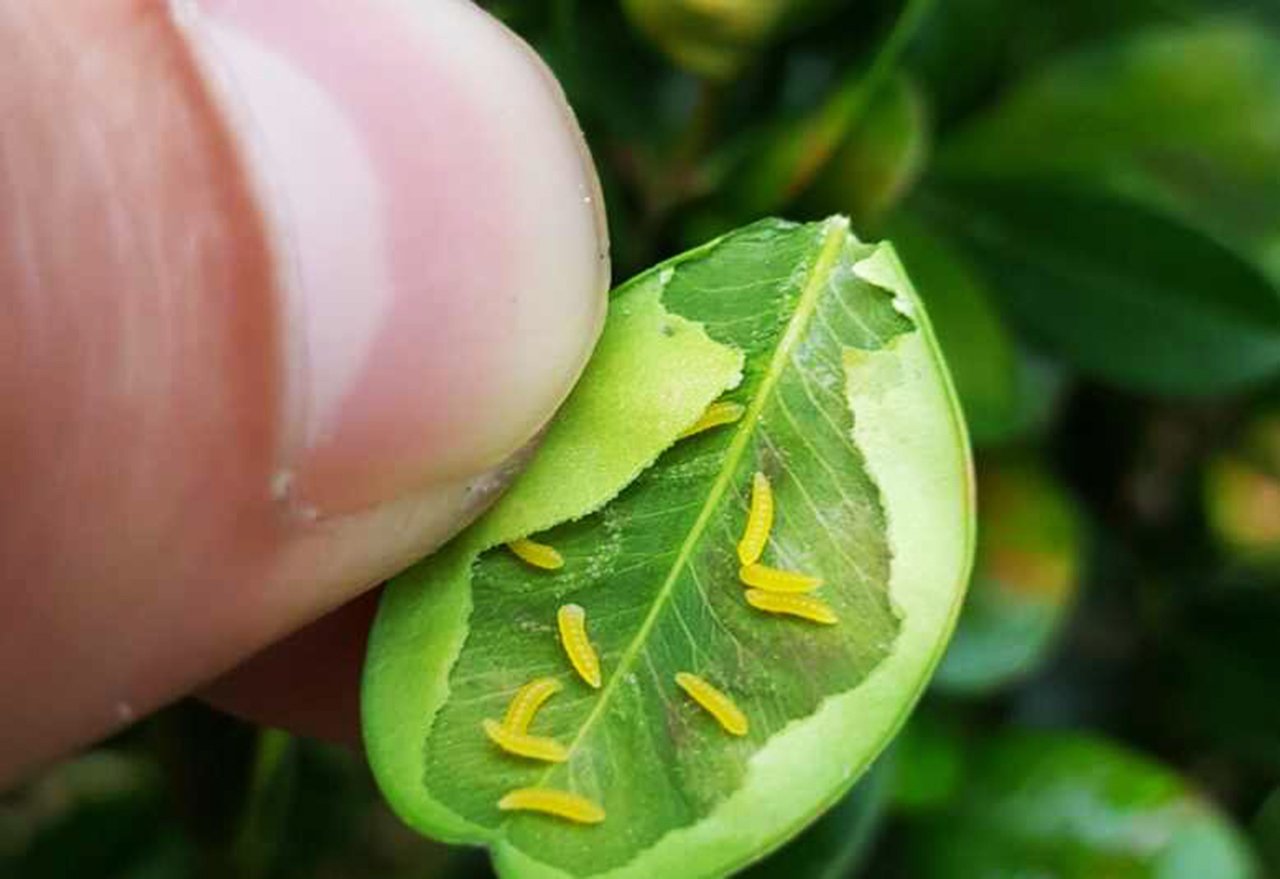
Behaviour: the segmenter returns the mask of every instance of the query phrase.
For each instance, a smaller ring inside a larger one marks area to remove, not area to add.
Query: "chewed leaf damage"
[[[697,836],[744,796],[759,796],[753,757],[839,695],[855,692],[894,652],[901,625],[890,590],[894,552],[880,490],[856,444],[846,366],[848,351],[889,351],[919,327],[892,304],[895,295],[854,270],[874,249],[855,241],[841,222],[809,225],[760,224],[653,271],[616,295],[602,351],[563,410],[526,477],[440,561],[429,560],[392,587],[375,630],[365,697],[371,760],[392,803],[419,828],[448,838],[500,844],[499,870],[532,876],[647,875],[673,833]],[[539,711],[539,736],[564,745],[563,763],[512,759],[479,733],[482,719],[502,716],[506,700],[532,678],[560,681],[563,691]],[[399,747],[377,715],[414,662],[394,652],[433,607],[453,612],[455,638],[417,664],[422,691],[396,703],[427,736],[414,755]],[[514,793],[529,790],[599,809],[599,823],[546,820],[512,805]],[[729,870],[792,830],[779,819],[775,830],[734,851],[717,845],[698,850],[697,862]],[[540,573],[497,547],[531,533],[570,562]],[[673,326],[689,334],[660,361],[615,357],[658,336],[671,340]],[[846,772],[830,777],[828,792],[797,809],[812,811],[853,778]],[[953,419],[942,375],[941,420]],[[680,371],[680,359],[712,366],[698,373]]]

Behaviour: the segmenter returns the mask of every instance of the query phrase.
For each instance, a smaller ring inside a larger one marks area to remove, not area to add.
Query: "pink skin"
[[[60,6],[56,15],[27,0],[0,0],[0,115],[0,417],[0,700],[0,782],[186,693],[361,592],[439,544],[484,506],[511,471],[501,467],[529,443],[572,386],[599,331],[608,271],[594,175],[560,93],[526,49],[474,8],[457,0],[209,0],[200,4],[118,0]],[[212,688],[217,701],[282,722],[337,734],[351,731],[355,669],[371,604],[363,600],[340,620],[324,621]]]

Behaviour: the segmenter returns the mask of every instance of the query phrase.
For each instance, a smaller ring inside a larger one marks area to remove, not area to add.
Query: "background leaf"
[[[953,135],[939,159],[944,175],[987,180],[1015,177],[1067,178],[1130,195],[1234,243],[1280,279],[1280,39],[1250,24],[1228,23],[1153,28],[1070,55],[1018,83],[998,104]]]
[[[1117,197],[1054,187],[995,183],[947,186],[922,199],[931,221],[944,224],[963,242],[993,283],[1010,315],[1034,338],[1089,373],[1132,389],[1163,394],[1211,394],[1274,377],[1280,369],[1280,293],[1261,272],[1223,245],[1172,218]]]
[[[919,824],[912,848],[915,876],[925,879],[992,877],[1010,875],[1047,875],[1063,879],[1093,879],[1098,876],[1239,879],[1260,875],[1240,833],[1174,775],[1159,765],[1098,739],[1075,734],[1010,733],[983,748],[962,799],[949,812]]]
[[[1027,459],[985,460],[979,470],[980,513],[978,549],[974,575],[957,631],[935,677],[935,687],[950,693],[972,693],[996,688],[1034,672],[1055,645],[1078,590],[1082,571],[1083,538],[1077,512],[1064,490],[1046,470]]]

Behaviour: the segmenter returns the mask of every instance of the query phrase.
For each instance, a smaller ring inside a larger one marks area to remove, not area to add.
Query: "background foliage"
[[[914,876],[1213,877],[1280,875],[1280,98],[1280,6],[1272,0],[749,0],[512,0],[485,4],[533,43],[554,67],[586,131],[604,179],[618,279],[719,232],[771,213],[802,219],[847,212],[864,239],[893,238],[929,307],[953,371],[978,452],[982,538],[968,606],[949,656],[907,731],[851,796],[791,845],[749,872],[754,877]],[[412,837],[380,806],[360,761],[346,750],[247,727],[187,702],[0,797],[0,875],[20,877],[480,877],[488,874],[484,858]]]

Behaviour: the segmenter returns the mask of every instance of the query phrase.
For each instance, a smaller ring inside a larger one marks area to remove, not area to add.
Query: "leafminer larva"
[[[560,637],[566,653],[572,665],[586,683],[595,688],[601,687],[601,670],[598,656],[587,635],[585,623],[585,609],[578,604],[567,604],[558,609],[557,620]]]
[[[747,718],[730,697],[699,676],[688,672],[680,672],[675,675],[676,684],[683,690],[718,722],[724,730],[736,736],[746,735],[749,726]]]
[[[520,538],[506,544],[507,548],[521,560],[534,567],[545,570],[556,570],[562,568],[564,563],[563,558],[559,552],[551,546],[533,541],[527,538]]]
[[[600,805],[582,796],[566,791],[547,788],[530,787],[512,790],[502,797],[497,804],[499,809],[505,811],[521,810],[541,812],[578,823],[593,824],[602,822],[606,814]]]
[[[482,725],[488,738],[506,752],[522,757],[556,763],[565,762],[568,758],[568,750],[558,742],[548,737],[535,736],[522,732],[510,729],[503,724],[491,719],[484,719]]]
[[[824,602],[810,595],[774,592],[753,588],[746,591],[745,596],[748,603],[757,609],[771,613],[788,615],[823,624],[834,624],[839,621],[833,610]]]
[[[751,500],[745,529],[737,548],[739,560],[744,565],[749,565],[758,561],[768,540],[774,517],[774,503],[771,486],[767,477],[758,471],[753,475]]]
[[[714,428],[720,426],[733,423],[739,420],[745,412],[745,407],[739,403],[728,401],[718,401],[711,404],[704,412],[697,421],[679,435],[677,439],[684,439]]]
[[[562,690],[563,686],[559,680],[549,677],[541,677],[524,684],[516,693],[509,704],[503,723],[506,728],[514,732],[523,733],[527,732],[539,708],[553,695]]]
[[[740,579],[743,584],[766,591],[780,593],[808,593],[818,588],[824,581],[820,578],[797,572],[773,568],[757,563],[742,566],[740,570]]]

